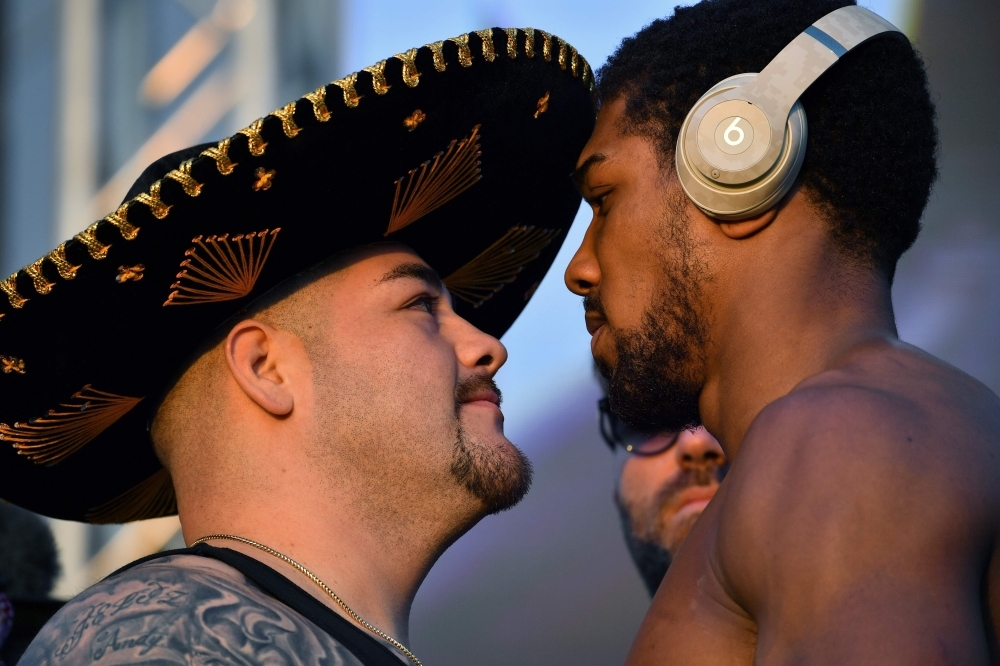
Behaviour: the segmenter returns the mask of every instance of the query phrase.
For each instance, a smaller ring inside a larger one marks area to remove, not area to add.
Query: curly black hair
[[[937,173],[937,135],[934,110],[921,57],[901,34],[879,36],[851,51],[814,83],[801,99],[808,118],[808,149],[799,179],[807,195],[830,225],[832,238],[843,253],[881,272],[891,281],[899,258],[914,242],[920,230],[920,220]],[[735,74],[760,71],[782,48],[813,22],[839,7],[856,4],[852,0],[705,0],[695,5],[676,8],[672,16],[654,22],[624,41],[598,72],[598,96],[603,102],[626,99],[625,130],[650,137],[657,145],[662,164],[672,169],[675,141],[686,114],[705,91],[718,82]]]

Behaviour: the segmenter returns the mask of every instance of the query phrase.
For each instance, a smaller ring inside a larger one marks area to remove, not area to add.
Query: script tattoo
[[[25,666],[62,666],[144,664],[238,664],[362,666],[351,653],[308,620],[251,585],[241,574],[215,561],[193,556],[177,556],[147,563],[98,584],[67,604],[41,631],[18,664]]]

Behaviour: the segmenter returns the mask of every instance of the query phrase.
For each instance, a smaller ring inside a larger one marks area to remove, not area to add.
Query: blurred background
[[[675,2],[564,0],[0,0],[0,276],[23,266],[114,209],[142,168],[165,153],[203,141],[220,139],[300,94],[410,47],[488,26],[540,27],[568,40],[597,69],[621,39],[671,11]],[[589,215],[580,214],[548,278],[504,340],[511,358],[497,379],[504,392],[507,433],[535,462],[534,490],[516,510],[486,520],[445,554],[418,595],[412,616],[412,647],[426,664],[620,664],[649,602],[625,549],[612,499],[612,457],[599,439],[589,345],[579,301],[562,286],[562,271],[582,237]],[[902,260],[894,288],[900,336],[951,362],[1000,392],[1000,187],[1000,128],[995,117],[1000,105],[1000,3],[995,0],[861,0],[905,31],[925,56],[940,117],[941,171],[917,244]],[[61,570],[51,595],[65,599],[137,556],[181,545],[175,518],[117,527],[51,521]]]

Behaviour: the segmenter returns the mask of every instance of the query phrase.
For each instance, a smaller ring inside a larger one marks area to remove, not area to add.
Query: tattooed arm
[[[362,666],[349,651],[312,623],[249,583],[243,575],[219,561],[201,557],[181,555],[148,562],[93,586],[64,606],[40,632],[19,662],[22,666],[65,666],[143,664],[236,664],[248,666],[258,664],[345,666]]]

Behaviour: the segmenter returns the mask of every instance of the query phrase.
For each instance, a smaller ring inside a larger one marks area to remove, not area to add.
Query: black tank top
[[[216,559],[237,570],[259,588],[309,620],[349,651],[365,666],[400,666],[404,663],[389,649],[374,638],[339,615],[277,571],[257,560],[234,550],[199,544],[194,547],[161,552],[137,560],[114,572],[114,576],[140,564],[160,558],[177,555],[192,555]]]

